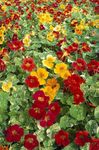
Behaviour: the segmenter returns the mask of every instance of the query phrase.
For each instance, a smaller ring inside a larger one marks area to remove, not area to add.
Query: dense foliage
[[[98,79],[99,67],[98,56],[99,58],[98,48],[99,44],[98,41],[99,37],[98,33],[99,23],[98,15],[99,13],[99,0],[0,0],[0,150],[8,149],[11,150],[32,150],[36,149],[41,150],[99,150],[99,98],[98,100],[99,92],[99,81]]]

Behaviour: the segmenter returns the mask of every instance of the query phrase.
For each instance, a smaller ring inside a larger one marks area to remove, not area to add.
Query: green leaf
[[[0,112],[5,111],[7,108],[8,100],[9,94],[5,92],[0,92]]]
[[[68,116],[63,116],[62,118],[61,116],[60,123],[60,127],[64,129],[71,127],[76,123],[76,120]]]
[[[92,120],[88,121],[88,122],[85,126],[86,130],[92,135],[92,134],[96,134],[97,132],[98,125],[96,121],[95,120]]]
[[[97,121],[99,121],[99,106],[95,108],[94,115]]]
[[[75,106],[77,105],[72,105],[70,109],[70,114],[71,116],[79,121],[80,120],[84,120],[84,119],[86,115],[86,110],[84,106],[83,105],[79,105]]]
[[[78,150],[78,147],[73,143],[70,144],[61,150]]]
[[[85,144],[83,147],[80,147],[80,150],[89,150],[89,144]]]

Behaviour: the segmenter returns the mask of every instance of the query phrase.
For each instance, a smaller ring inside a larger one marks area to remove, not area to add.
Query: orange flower
[[[55,92],[57,92],[59,90],[60,86],[56,79],[54,78],[50,78],[52,79],[48,79],[46,85],[46,86],[50,86],[53,90]]]
[[[0,150],[9,150],[8,146],[4,146],[0,145]]]

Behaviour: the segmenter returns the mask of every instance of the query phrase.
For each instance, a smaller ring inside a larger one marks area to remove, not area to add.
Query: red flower
[[[69,89],[71,93],[75,93],[75,90],[76,92],[79,88],[80,90],[80,84],[84,83],[85,81],[83,78],[76,74],[74,74],[69,77],[67,78],[69,79],[64,80],[64,83],[65,87]]]
[[[65,57],[63,52],[64,51],[60,50],[56,52],[56,54],[59,60],[63,61],[64,62],[65,61]]]
[[[5,137],[7,142],[19,142],[24,133],[23,128],[22,129],[19,125],[15,124],[15,125],[10,126],[7,128],[8,129],[4,131]]]
[[[57,102],[53,102],[53,103],[49,105],[48,109],[52,114],[57,116],[60,112],[61,109],[59,103]]]
[[[54,139],[55,137],[55,143],[56,141],[57,145],[65,147],[65,146],[69,145],[70,142],[69,137],[69,133],[63,130],[60,130],[57,134],[56,132]]]
[[[75,62],[72,63],[73,68],[78,71],[84,71],[86,68],[86,63],[82,58],[78,58]]]
[[[82,44],[82,51],[84,52],[88,52],[89,51],[90,53],[91,50],[88,44],[84,42]]]
[[[0,71],[5,71],[6,69],[6,65],[2,59],[0,59]]]
[[[41,23],[40,28],[40,30],[45,30],[44,24],[43,26]]]
[[[72,53],[76,51],[78,51],[78,44],[77,43],[73,43],[73,44],[69,46],[66,48],[63,49],[68,53]]]
[[[87,65],[88,71],[90,75],[94,75],[95,73],[99,73],[99,62],[95,60],[91,60]]]
[[[76,134],[76,136],[74,140],[75,143],[80,146],[84,146],[87,142],[90,142],[91,138],[90,140],[89,133],[86,131],[78,131]]]
[[[74,95],[74,104],[78,104],[77,105],[85,101],[83,94],[83,93],[79,88]]]
[[[23,70],[31,72],[35,67],[35,64],[33,58],[29,57],[30,58],[25,58],[23,61],[21,66]]]
[[[47,112],[43,118],[41,119],[40,124],[42,127],[48,127],[52,125],[56,120],[56,116],[50,112]]]
[[[26,85],[30,88],[34,88],[39,87],[39,82],[37,77],[35,76],[28,76],[25,80]]]
[[[38,120],[40,120],[45,114],[46,113],[44,108],[40,107],[38,107],[35,103],[29,110],[29,115],[34,118]]]
[[[94,138],[92,138],[92,141],[91,139],[89,150],[99,150],[99,137],[98,139]]]
[[[24,143],[24,147],[28,149],[29,150],[33,150],[34,149],[39,145],[36,135],[32,134],[27,134],[26,136],[25,134]]]
[[[17,35],[15,33],[12,38],[12,41],[9,41],[7,45],[8,45],[9,48],[14,51],[20,50],[24,50],[24,45],[22,41],[18,39]]]
[[[94,11],[96,14],[99,14],[99,6],[95,6]]]
[[[36,105],[42,108],[48,107],[49,103],[48,105],[49,99],[49,97],[47,96],[45,96],[44,92],[42,90],[38,90],[40,91],[35,92],[32,96],[35,101],[35,104],[38,104]]]

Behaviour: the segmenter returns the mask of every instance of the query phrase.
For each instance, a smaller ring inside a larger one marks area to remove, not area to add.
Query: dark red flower
[[[30,88],[34,88],[39,87],[39,82],[37,77],[35,76],[28,76],[25,80],[26,85]]]
[[[95,6],[94,11],[96,14],[99,14],[99,6]]]
[[[73,43],[73,44],[69,46],[66,48],[63,49],[68,53],[72,53],[76,51],[78,51],[78,44],[77,43]]]
[[[99,150],[99,138],[92,138],[90,144],[89,150]]]
[[[29,115],[34,118],[38,120],[40,120],[45,114],[46,113],[44,108],[38,107],[35,103],[29,110]]]
[[[66,56],[65,58],[64,54],[62,50],[60,50],[56,52],[56,54],[59,60],[63,61],[64,63]]]
[[[95,73],[99,73],[99,62],[95,60],[91,60],[87,65],[87,68],[90,75],[94,75]]]
[[[37,148],[39,144],[37,139],[36,135],[32,134],[28,133],[30,134],[25,135],[24,142],[24,147],[28,149],[28,150],[32,150],[36,148],[36,146]]]
[[[20,50],[24,50],[24,45],[21,39],[20,41],[15,33],[12,38],[12,41],[8,41],[7,47],[8,46],[11,50],[15,51]]]
[[[85,101],[85,99],[83,95],[83,92],[79,89],[78,88],[76,92],[75,90],[74,99],[74,104],[78,104],[77,105]]]
[[[72,64],[73,68],[78,71],[84,71],[86,68],[86,62],[83,60],[85,59],[79,58],[74,62]]]
[[[90,52],[91,50],[88,44],[84,42],[82,44],[82,51],[85,52]]]
[[[56,116],[50,112],[47,112],[44,117],[40,120],[40,125],[43,127],[48,127],[52,125],[56,120]]]
[[[13,125],[8,127],[4,132],[6,141],[9,142],[19,142],[24,133],[23,127],[22,129],[19,125],[15,124]]]
[[[50,104],[48,108],[48,109],[52,114],[57,116],[60,112],[61,108],[58,102],[54,102]]]
[[[56,132],[54,139],[55,137],[55,141],[57,145],[65,147],[65,146],[69,145],[70,142],[69,137],[69,133],[63,130],[60,130],[57,134]]]
[[[74,74],[69,77],[67,78],[69,79],[64,80],[64,86],[69,89],[71,93],[75,93],[75,90],[76,92],[79,88],[80,90],[80,84],[85,83],[85,80],[83,78],[76,74]]]
[[[7,70],[6,69],[6,65],[2,59],[0,59],[0,72],[3,71]]]
[[[44,24],[43,26],[41,23],[40,28],[40,30],[45,30]]]
[[[32,96],[35,101],[35,104],[40,107],[43,108],[48,107],[49,103],[48,104],[49,100],[49,97],[47,96],[45,96],[44,92],[42,90],[38,90],[40,91],[35,92]]]
[[[89,141],[91,140],[88,132],[86,131],[78,131],[77,133],[76,131],[76,136],[74,140],[75,143],[80,146],[84,146],[87,142],[91,142]]]
[[[29,57],[27,59],[26,57],[23,61],[21,66],[23,70],[31,72],[35,67],[35,64],[33,58]]]

